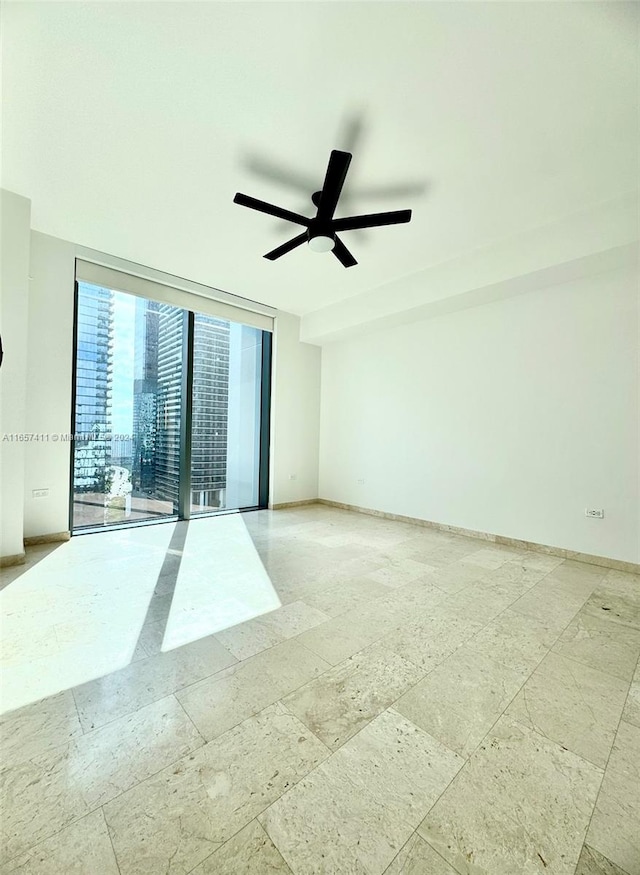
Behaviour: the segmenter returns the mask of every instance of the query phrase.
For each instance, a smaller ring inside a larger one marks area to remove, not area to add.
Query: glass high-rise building
[[[158,365],[158,345],[159,303],[140,298],[135,300],[134,367],[132,474],[132,488],[134,497],[151,495],[155,491],[156,464]]]
[[[76,440],[74,451],[74,488],[76,492],[102,492],[106,489],[111,456],[111,420],[113,353],[113,292],[109,289],[82,283],[81,292],[78,296],[77,325],[75,424],[76,435],[81,434],[84,439]]]
[[[157,385],[156,396],[156,421],[155,470],[156,497],[171,501],[176,512],[178,507],[180,470],[180,437],[182,381],[182,367],[184,324],[187,317],[186,311],[164,304],[158,304],[158,336],[155,380]]]
[[[225,506],[225,493],[227,482],[227,448],[228,434],[230,326],[228,321],[196,313],[194,328],[194,367],[191,468],[191,502],[193,512]]]
[[[178,507],[183,338],[186,312],[165,304],[140,299],[136,302],[135,345],[133,495],[153,495]],[[193,511],[224,507],[227,470],[227,436],[229,393],[229,347],[230,325],[228,321],[196,314],[194,328],[194,365],[191,454],[191,502]]]

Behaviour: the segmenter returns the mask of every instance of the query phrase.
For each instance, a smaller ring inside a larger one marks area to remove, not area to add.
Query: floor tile
[[[546,654],[557,638],[559,633],[550,626],[547,622],[507,609],[468,642],[470,648],[519,671],[533,670]]]
[[[539,619],[549,627],[556,630],[560,634],[583,606],[586,596],[579,596],[562,591],[560,582],[552,581],[547,578],[536,584],[510,606],[511,610]]]
[[[449,539],[448,535],[433,528],[423,527],[414,527],[412,534],[400,543],[399,548],[404,556],[409,556],[413,553],[425,553],[432,550],[449,543]]]
[[[156,594],[154,589],[154,593],[146,610],[145,622],[151,623],[160,622],[166,623],[170,613],[174,595],[173,590],[162,594]]]
[[[414,527],[391,521],[376,521],[372,524],[366,525],[360,523],[354,531],[354,542],[362,544],[374,549],[390,550],[395,547],[404,543],[413,533]]]
[[[463,875],[538,875],[543,871],[552,875],[573,875],[602,775],[601,770],[523,726],[503,716],[418,828],[418,833]]]
[[[335,572],[331,571],[322,573],[318,572],[313,575],[285,573],[279,581],[272,577],[272,582],[282,605],[305,600],[310,596],[327,586],[331,585],[335,578]]]
[[[177,697],[204,737],[208,740],[215,738],[303,685],[329,668],[329,664],[294,640],[278,645],[219,674],[195,684],[177,693]]]
[[[82,729],[76,708],[72,692],[68,690],[56,695],[3,715],[0,719],[0,746],[4,763],[11,764],[31,759],[82,734]]]
[[[314,607],[310,606],[301,600],[287,605],[261,616],[258,621],[268,628],[272,629],[286,639],[296,636],[322,623],[329,619],[328,615]]]
[[[104,806],[105,815],[122,875],[153,875],[167,872],[183,874],[189,872],[324,759],[330,753],[296,718],[275,704]]]
[[[640,584],[635,581],[627,583],[625,580],[607,579],[597,586],[584,606],[584,611],[592,616],[603,617],[608,620],[613,621],[640,631]]]
[[[637,589],[640,585],[640,572],[636,573],[626,572],[613,569],[609,569],[606,574],[603,582],[607,585],[620,585],[624,586],[626,591],[633,593],[637,593]]]
[[[422,839],[417,835],[413,835],[399,853],[385,872],[385,875],[458,875],[454,869]]]
[[[574,560],[565,560],[549,573],[555,579],[584,585],[586,589],[593,588],[605,577],[608,571],[606,568]]]
[[[549,586],[549,590],[559,595],[575,599],[583,604],[585,604],[594,591],[601,585],[601,581],[596,577],[591,576],[579,577],[572,576],[564,577],[557,577],[553,571],[543,578],[540,584]]]
[[[4,767],[0,773],[0,806],[3,813],[0,823],[0,860],[11,860],[63,829],[88,813],[90,809],[72,780],[67,780],[63,753],[50,752],[44,755],[44,766],[38,757],[35,761],[24,761],[17,765]]]
[[[383,627],[384,632],[389,631],[391,625],[419,617],[428,617],[438,604],[444,603],[448,595],[433,582],[431,575],[417,579],[393,591],[384,598],[380,598],[371,606],[377,617],[386,621]]]
[[[206,743],[173,695],[146,706],[136,712],[73,740],[64,753],[64,768],[67,780],[73,779],[79,791],[90,808],[103,804],[163,768],[202,746]]]
[[[300,600],[286,604],[274,611],[262,615],[246,622],[217,633],[216,637],[239,661],[248,658],[272,646],[321,624],[328,620],[330,616]]]
[[[443,568],[455,562],[472,553],[478,551],[477,542],[471,542],[465,545],[457,544],[449,542],[444,543],[432,549],[414,555],[414,561],[420,561],[432,568]]]
[[[379,645],[374,644],[308,683],[284,699],[283,704],[303,722],[319,738],[331,749],[335,750],[384,710],[423,676],[421,670],[394,653]]]
[[[318,609],[331,617],[335,617],[361,605],[367,605],[374,599],[389,595],[389,587],[368,577],[364,576],[341,581],[317,591],[309,596],[305,600],[307,604]]]
[[[130,713],[151,702],[164,697],[203,678],[211,676],[237,661],[215,638],[208,637],[184,646],[134,663],[119,671],[75,688],[74,695],[83,728],[87,730],[99,726]]]
[[[345,754],[340,760],[343,772],[352,782],[363,781],[367,794],[381,805],[387,805],[402,813],[408,823],[415,827],[420,823],[423,815],[462,767],[464,760],[392,708],[384,712],[344,746]]]
[[[270,875],[270,873],[281,873],[281,875],[290,875],[291,871],[267,834],[257,821],[253,820],[245,827],[193,870],[191,875]]]
[[[557,653],[628,681],[632,679],[640,652],[640,631],[587,614],[581,611],[559,638],[553,649]]]
[[[2,661],[5,668],[24,662],[36,653],[41,657],[50,657],[55,656],[59,649],[59,643],[55,625],[44,625],[40,628],[35,628],[28,636],[24,634],[24,623],[18,625],[17,620],[12,617],[8,619],[3,618]]]
[[[517,596],[496,591],[473,584],[457,592],[446,596],[441,603],[441,608],[461,617],[465,617],[485,625],[489,624],[493,620],[515,600]]]
[[[528,588],[523,585],[528,584],[530,587],[546,577],[549,573],[546,569],[542,568],[535,562],[528,562],[525,556],[517,559],[512,559],[506,562],[496,570],[485,578],[493,582],[502,581],[509,581],[521,583],[525,591]]]
[[[410,837],[416,825],[455,775],[463,761],[433,738],[393,711],[387,711],[378,717],[297,785],[266,810],[259,819],[295,875],[334,875],[339,872],[375,875],[384,871]]]
[[[425,568],[424,564],[408,559],[394,559],[389,561],[382,567],[377,570],[372,572],[367,575],[370,579],[378,582],[393,588],[401,586],[425,575]]]
[[[597,851],[585,844],[582,850],[582,852],[574,875],[628,875],[624,871],[617,866]]]
[[[0,865],[1,875],[12,873],[19,875],[85,875],[120,875],[101,809],[97,810],[82,818],[55,835],[37,845],[20,857]]]
[[[373,604],[359,608],[354,608],[299,636],[298,641],[332,665],[337,665],[360,650],[381,638],[394,624],[397,608],[389,607],[386,599],[378,599]]]
[[[491,547],[487,547],[479,550],[464,557],[461,562],[476,565],[489,570],[495,570],[502,566],[507,561],[512,560],[518,555],[517,551],[502,550]]]
[[[381,644],[413,663],[422,670],[423,674],[433,670],[461,645],[479,631],[483,627],[483,622],[450,613],[436,605],[426,619],[403,623],[381,639]]]
[[[245,660],[284,641],[284,637],[271,627],[261,624],[256,620],[249,621],[219,632],[214,636],[237,660]],[[295,604],[299,602],[291,602]]]
[[[175,698],[169,697],[104,727],[76,738],[69,743],[3,771],[2,801],[5,814],[1,823],[8,847],[7,856],[14,856],[153,774],[203,745],[203,740]]]
[[[560,557],[550,554],[534,551],[527,551],[515,561],[527,568],[536,569],[543,571],[547,573],[554,570],[557,567],[562,564],[564,560]]]
[[[606,766],[627,694],[627,682],[551,652],[545,658],[526,683],[506,713],[516,720],[602,768]]]
[[[640,728],[621,720],[608,765],[609,769],[626,774],[637,781],[640,787]]]
[[[623,714],[623,720],[640,728],[640,663],[638,663],[634,676],[629,689],[628,696]]]
[[[462,595],[466,594],[470,596],[480,595],[484,598],[494,599],[501,602],[505,609],[528,592],[539,582],[538,572],[535,572],[535,578],[531,577],[528,572],[504,574],[505,566],[502,568],[485,576],[482,580],[473,583],[462,591]]]
[[[640,576],[409,524],[317,505],[91,535],[27,556],[28,562],[3,591],[2,696],[7,712],[0,720],[4,759],[5,855],[0,873],[118,875],[111,840],[120,853],[122,875],[304,874],[567,875],[638,875],[640,724]]]
[[[143,658],[150,656],[154,656],[162,652],[162,649],[166,627],[166,621],[156,621],[145,623],[140,631],[138,639],[138,648],[141,653]]]
[[[466,564],[461,561],[456,561],[442,568],[435,569],[431,572],[430,579],[439,589],[446,593],[452,594],[464,589],[473,583],[484,578],[487,574],[487,570],[481,566]]]
[[[466,757],[475,749],[519,690],[526,676],[462,645],[439,666],[399,699],[394,706],[396,710],[460,755]]]
[[[622,722],[619,728],[586,839],[587,844],[624,870],[627,875],[640,875],[640,728]]]

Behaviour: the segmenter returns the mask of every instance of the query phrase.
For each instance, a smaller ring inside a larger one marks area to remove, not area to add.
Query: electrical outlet
[[[49,493],[49,488],[43,488],[41,489],[36,489],[32,490],[32,498],[41,498],[48,497]]]
[[[365,481],[364,479],[359,479],[356,481],[358,485],[364,485]]]
[[[596,518],[600,519],[604,518],[604,509],[599,509],[585,508],[585,517]]]
[[[297,481],[297,474],[294,473],[289,475],[289,480],[295,481],[296,479]]]

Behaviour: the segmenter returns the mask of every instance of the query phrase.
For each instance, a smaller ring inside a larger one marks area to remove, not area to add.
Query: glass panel
[[[73,528],[103,526],[179,516],[180,472],[186,477],[181,446],[182,368],[189,313],[185,310],[81,281],[78,287],[78,313],[76,347],[76,391],[73,508]],[[190,488],[191,513],[204,513],[259,505],[260,427],[263,333],[260,329],[201,314],[194,313],[194,359]]]
[[[259,502],[259,457],[262,330],[196,313],[194,328],[194,357],[191,479],[191,513],[197,513],[256,506]]]
[[[184,310],[85,283],[79,283],[78,298],[73,528],[106,525],[177,515],[180,453],[180,411]]]

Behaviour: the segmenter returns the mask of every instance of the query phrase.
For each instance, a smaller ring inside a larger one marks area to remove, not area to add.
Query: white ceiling
[[[45,3],[3,3],[3,186],[31,198],[33,226],[38,230],[300,314],[316,310],[627,193],[637,187],[637,3],[473,2]],[[412,207],[412,224],[342,235],[361,264],[346,271],[331,255],[314,255],[305,246],[271,264],[261,254],[300,232],[296,227],[232,204],[236,190],[311,215],[311,191],[321,186],[330,149],[351,147],[354,155],[339,215]],[[306,192],[274,178],[281,174],[310,182]]]

